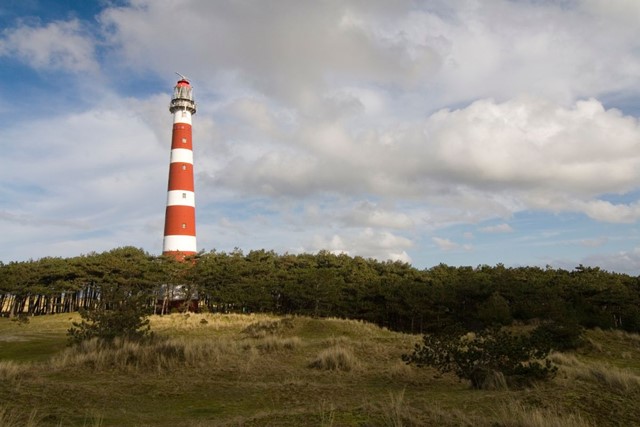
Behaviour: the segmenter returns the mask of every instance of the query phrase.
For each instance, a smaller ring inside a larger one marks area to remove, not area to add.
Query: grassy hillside
[[[586,346],[576,353],[551,355],[561,372],[553,381],[525,390],[476,391],[452,376],[438,374],[430,369],[404,365],[399,357],[410,350],[421,337],[391,332],[363,322],[333,319],[283,318],[260,315],[175,315],[151,318],[152,330],[161,338],[148,345],[121,343],[115,348],[105,349],[92,342],[77,348],[65,347],[65,332],[76,315],[63,315],[32,317],[27,325],[0,318],[0,426],[269,426],[410,426],[414,425],[461,426],[576,426],[639,425],[640,415],[640,336],[616,332],[588,331]]]

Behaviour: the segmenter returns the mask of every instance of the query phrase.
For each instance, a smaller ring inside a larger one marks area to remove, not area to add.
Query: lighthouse
[[[192,88],[188,79],[180,74],[181,79],[176,83],[169,109],[173,116],[173,125],[168,183],[163,246],[163,255],[170,256],[182,261],[187,256],[197,254],[196,241],[195,204],[192,138],[192,117],[196,111],[196,105],[193,99]]]

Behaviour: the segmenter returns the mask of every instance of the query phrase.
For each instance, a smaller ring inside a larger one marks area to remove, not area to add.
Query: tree
[[[494,292],[491,296],[478,307],[478,318],[487,325],[508,325],[512,323],[512,316],[508,301],[498,292]]]
[[[149,322],[147,318],[151,311],[156,277],[151,262],[153,258],[141,250],[129,247],[123,247],[101,254],[87,274],[88,278],[99,287],[97,302],[95,308],[80,311],[82,322],[73,322],[73,326],[68,331],[68,335],[72,343],[78,342],[95,337],[106,341],[110,341],[117,337],[129,339],[141,339],[149,333]]]
[[[443,373],[452,372],[461,379],[469,380],[473,388],[480,389],[490,388],[495,378],[504,378],[507,384],[514,386],[522,386],[536,380],[542,380],[552,377],[558,369],[545,359],[551,349],[527,335],[515,335],[507,331],[496,328],[482,330],[476,334],[424,335],[422,344],[417,344],[412,354],[401,356],[407,364],[415,363],[418,367],[431,366]]]
[[[147,336],[150,330],[148,316],[150,311],[148,301],[149,295],[145,292],[135,291],[129,288],[117,287],[102,288],[100,300],[100,304],[97,308],[88,310],[80,310],[82,322],[72,322],[73,326],[67,331],[71,343],[78,343],[87,339],[96,338],[106,341],[111,341],[117,337],[133,340],[138,340]]]

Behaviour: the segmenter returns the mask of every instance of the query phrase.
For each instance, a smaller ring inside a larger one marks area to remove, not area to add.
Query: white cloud
[[[481,227],[480,230],[481,231],[485,233],[511,233],[515,231],[513,229],[509,224],[505,223],[504,223],[492,226]]]
[[[453,241],[447,238],[436,237],[432,237],[432,240],[440,250],[447,252],[454,251],[461,251],[468,252],[473,250],[473,245],[469,244],[460,244]]]
[[[344,253],[353,256],[359,255],[363,257],[406,262],[411,262],[411,258],[405,251],[414,245],[410,239],[384,231],[378,231],[371,228],[366,228],[358,233],[338,234],[333,234],[330,238],[320,235],[315,235],[309,247],[304,248],[308,251],[313,252],[324,249],[336,253]]]
[[[593,2],[593,7],[545,2],[514,2],[508,1],[411,4],[407,2],[368,2],[346,1],[337,3],[282,1],[272,4],[248,4],[226,1],[209,3],[192,0],[164,2],[136,1],[133,7],[108,8],[99,19],[108,32],[107,39],[131,68],[171,72],[176,62],[192,69],[191,77],[213,91],[236,95],[254,91],[316,117],[325,114],[336,94],[350,95],[371,115],[392,111],[414,116],[418,112],[486,97],[509,98],[515,94],[534,93],[560,103],[570,102],[577,98],[622,91],[637,83],[640,61],[632,52],[640,46],[633,22],[618,19],[625,12],[602,14],[599,9],[611,9],[601,2]],[[190,33],[200,35],[187,40],[174,36],[174,28],[188,28]]]
[[[582,212],[596,219],[611,222],[629,222],[638,218],[639,211],[631,204],[614,205],[598,198],[602,195],[612,193],[623,194],[637,189],[640,177],[640,127],[638,120],[613,109],[606,110],[595,100],[579,101],[568,109],[540,99],[526,97],[500,103],[490,100],[478,101],[463,109],[439,111],[421,123],[398,123],[389,145],[389,134],[352,133],[341,124],[321,125],[304,122],[290,138],[298,145],[268,146],[268,150],[253,156],[236,156],[218,171],[212,184],[242,193],[300,197],[326,193],[350,195],[366,193],[389,199],[414,199],[463,211],[486,212],[476,220],[506,215],[529,208],[558,212],[565,211]],[[370,224],[389,222],[390,218],[379,212],[377,219],[371,213]],[[395,216],[396,226],[407,226],[412,222],[408,217]]]
[[[458,248],[459,246],[458,244],[448,239],[444,238],[437,237],[433,237],[432,240],[441,250],[448,251],[453,250]]]
[[[160,148],[150,128],[139,118],[131,116],[128,109],[120,105],[107,105],[81,113],[64,115],[50,119],[32,120],[28,126],[19,123],[0,130],[0,140],[15,142],[6,146],[0,162],[0,192],[3,196],[0,205],[2,234],[12,254],[11,259],[53,254],[74,255],[66,250],[85,246],[85,252],[129,244],[154,248],[162,237],[161,221],[165,199],[168,150]],[[151,224],[154,233],[146,232]],[[170,128],[170,115],[166,112],[168,124]]]
[[[637,275],[640,270],[640,248],[636,247],[630,250],[620,251],[616,253],[602,253],[588,256],[581,260],[580,264],[591,266],[598,266],[605,270]]]
[[[186,64],[205,64],[209,69],[234,72],[236,78],[268,95],[311,107],[319,100],[314,90],[323,89],[327,64],[342,76],[366,76],[369,81],[401,81],[406,60],[403,48],[383,40],[372,30],[371,24],[394,16],[393,9],[405,7],[386,5],[381,2],[368,2],[365,8],[355,3],[334,4],[330,3],[305,3],[286,1],[275,4],[245,4],[234,2],[211,3],[190,1],[168,3],[144,1],[130,7],[108,9],[101,16],[101,23],[110,30],[109,41],[119,46],[126,60],[138,67],[160,69],[172,66],[176,61]],[[190,38],[187,44],[182,37],[174,37],[174,28],[189,28],[190,33],[207,34],[202,38]],[[203,67],[190,77],[204,81]],[[219,77],[207,73],[209,79]]]
[[[398,212],[390,209],[386,209],[382,207],[367,201],[364,201],[357,204],[354,209],[344,214],[343,218],[346,224],[356,226],[393,228],[398,229],[405,229],[414,226],[414,221],[406,212]]]
[[[580,212],[602,221],[629,222],[639,217],[630,204],[608,205],[600,197],[608,193],[623,194],[635,190],[639,181],[639,122],[587,96],[638,89],[638,56],[632,54],[640,45],[624,28],[633,29],[632,23],[619,22],[619,13],[599,14],[604,3],[574,4],[491,2],[433,3],[424,7],[404,3],[368,2],[366,8],[357,2],[300,4],[295,2],[248,6],[235,2],[200,3],[189,0],[174,3],[138,1],[131,7],[106,8],[99,20],[108,30],[107,39],[129,67],[172,71],[176,61],[190,68],[203,103],[216,106],[207,112],[213,118],[222,151],[207,152],[204,184],[209,188],[245,195],[309,200],[317,196],[340,195],[360,201],[377,199],[421,201],[439,223],[505,218],[518,211],[533,209],[554,212]],[[409,227],[416,219],[396,212],[358,212],[348,218],[365,226]],[[185,42],[167,30],[180,25],[201,36]],[[600,29],[615,20],[620,29],[612,34]],[[457,109],[441,108],[443,104],[475,101]],[[618,2],[616,10],[631,6]]]
[[[44,26],[34,26],[22,25],[4,31],[0,40],[0,56],[7,56],[11,55],[21,59],[33,68],[41,70],[57,69],[76,73],[87,72],[94,72],[99,68],[95,56],[94,42],[79,20],[75,19],[70,21],[58,21],[49,23]]]
[[[601,16],[603,21],[613,23],[617,23],[620,25],[612,25],[611,30],[615,32],[620,31],[629,31],[640,19],[640,4],[635,0],[584,0],[581,4],[584,9],[595,16]]]
[[[597,100],[578,101],[568,109],[540,99],[521,98],[502,103],[486,100],[478,101],[466,108],[454,111],[442,110],[430,117],[425,124],[426,143],[439,166],[437,171],[444,177],[474,187],[490,189],[497,186],[511,190],[553,190],[590,196],[611,192],[621,193],[632,190],[638,181],[638,171],[634,169],[639,159],[637,152],[640,141],[640,126],[637,119],[622,115],[615,109],[605,110]]]

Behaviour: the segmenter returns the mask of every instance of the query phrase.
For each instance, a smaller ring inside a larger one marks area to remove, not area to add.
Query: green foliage
[[[148,317],[149,311],[148,296],[146,292],[136,291],[129,288],[115,287],[110,289],[103,289],[100,306],[94,309],[80,311],[82,322],[73,322],[73,326],[68,331],[68,336],[71,343],[76,343],[94,338],[106,341],[111,341],[116,338],[125,338],[129,340],[139,340],[148,335],[150,330]]]
[[[583,344],[582,329],[576,322],[554,322],[552,321],[543,323],[534,330],[531,335],[531,339],[539,345],[550,348],[556,351],[565,351],[577,349]]]
[[[522,386],[536,380],[542,380],[552,377],[557,370],[548,360],[543,360],[551,349],[527,335],[515,335],[505,330],[492,328],[477,333],[445,335],[424,335],[422,344],[417,344],[412,354],[401,356],[406,363],[434,367],[442,373],[452,372],[461,379],[469,380],[475,389],[487,388],[490,381],[498,375],[504,376],[508,384],[514,386]]]
[[[94,338],[106,341],[110,341],[117,337],[132,340],[141,339],[149,333],[149,328],[147,316],[151,313],[151,303],[156,278],[148,255],[134,248],[120,248],[101,255],[101,262],[93,264],[89,271],[95,282],[99,283],[96,303],[92,308],[80,310],[82,322],[73,322],[73,327],[68,330],[68,335],[70,342],[75,343]]]
[[[512,323],[512,316],[508,301],[498,292],[494,292],[478,309],[478,318],[483,322],[490,325],[508,325]]]
[[[504,266],[453,267],[442,264],[421,271],[405,263],[374,260],[321,251],[315,254],[279,254],[265,250],[200,253],[188,262],[178,262],[168,257],[154,257],[137,248],[125,247],[101,253],[93,253],[68,259],[51,258],[0,265],[0,307],[4,316],[33,315],[100,309],[102,290],[114,286],[133,287],[137,289],[157,289],[160,284],[167,290],[183,289],[186,301],[197,295],[201,309],[213,312],[297,314],[318,317],[337,317],[364,320],[395,330],[421,334],[439,331],[462,324],[466,330],[478,330],[490,325],[508,325],[513,322],[534,323],[553,321],[562,324],[568,321],[585,328],[621,329],[631,332],[640,331],[640,278],[581,266],[572,271],[550,268],[528,267],[509,268]],[[159,293],[158,314],[182,309],[169,296]],[[150,296],[148,303],[152,307],[158,300]]]

